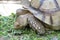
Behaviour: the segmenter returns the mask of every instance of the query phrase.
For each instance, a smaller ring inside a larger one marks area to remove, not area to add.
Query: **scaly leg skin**
[[[45,33],[45,29],[41,22],[32,15],[29,15],[28,20],[28,22],[30,26],[33,30],[38,32],[40,34],[44,34]]]

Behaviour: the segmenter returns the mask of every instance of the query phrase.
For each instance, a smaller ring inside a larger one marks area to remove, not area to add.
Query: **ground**
[[[16,30],[14,29],[14,25],[13,25],[16,19],[16,15],[12,13],[10,16],[1,16],[0,14],[0,40],[60,40],[60,32],[58,31],[52,31],[52,33],[51,34],[47,34],[47,33],[42,36],[41,36],[37,34],[30,28],[28,30],[28,28],[20,30]]]

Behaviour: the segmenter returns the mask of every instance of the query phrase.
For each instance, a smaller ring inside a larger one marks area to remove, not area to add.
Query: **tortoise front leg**
[[[45,29],[41,22],[32,15],[29,15],[28,20],[30,26],[33,30],[38,32],[40,34],[44,34],[45,33]]]

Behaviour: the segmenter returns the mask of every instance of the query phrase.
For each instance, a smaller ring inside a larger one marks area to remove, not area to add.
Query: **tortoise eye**
[[[16,26],[19,27],[19,25]]]

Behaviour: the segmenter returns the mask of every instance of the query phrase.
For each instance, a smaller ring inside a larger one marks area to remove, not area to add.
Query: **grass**
[[[6,17],[7,16],[1,16],[0,14],[0,40],[1,40],[1,38],[4,40],[57,40],[55,39],[60,40],[60,32],[58,31],[59,32],[54,32],[54,31],[50,34],[46,34],[43,36],[41,36],[37,34],[31,29],[26,29],[28,28],[21,30],[15,30],[14,27],[14,23],[16,19],[16,15],[12,13],[10,16]],[[16,33],[17,33],[17,34],[16,35]],[[20,35],[17,35],[18,34]]]

